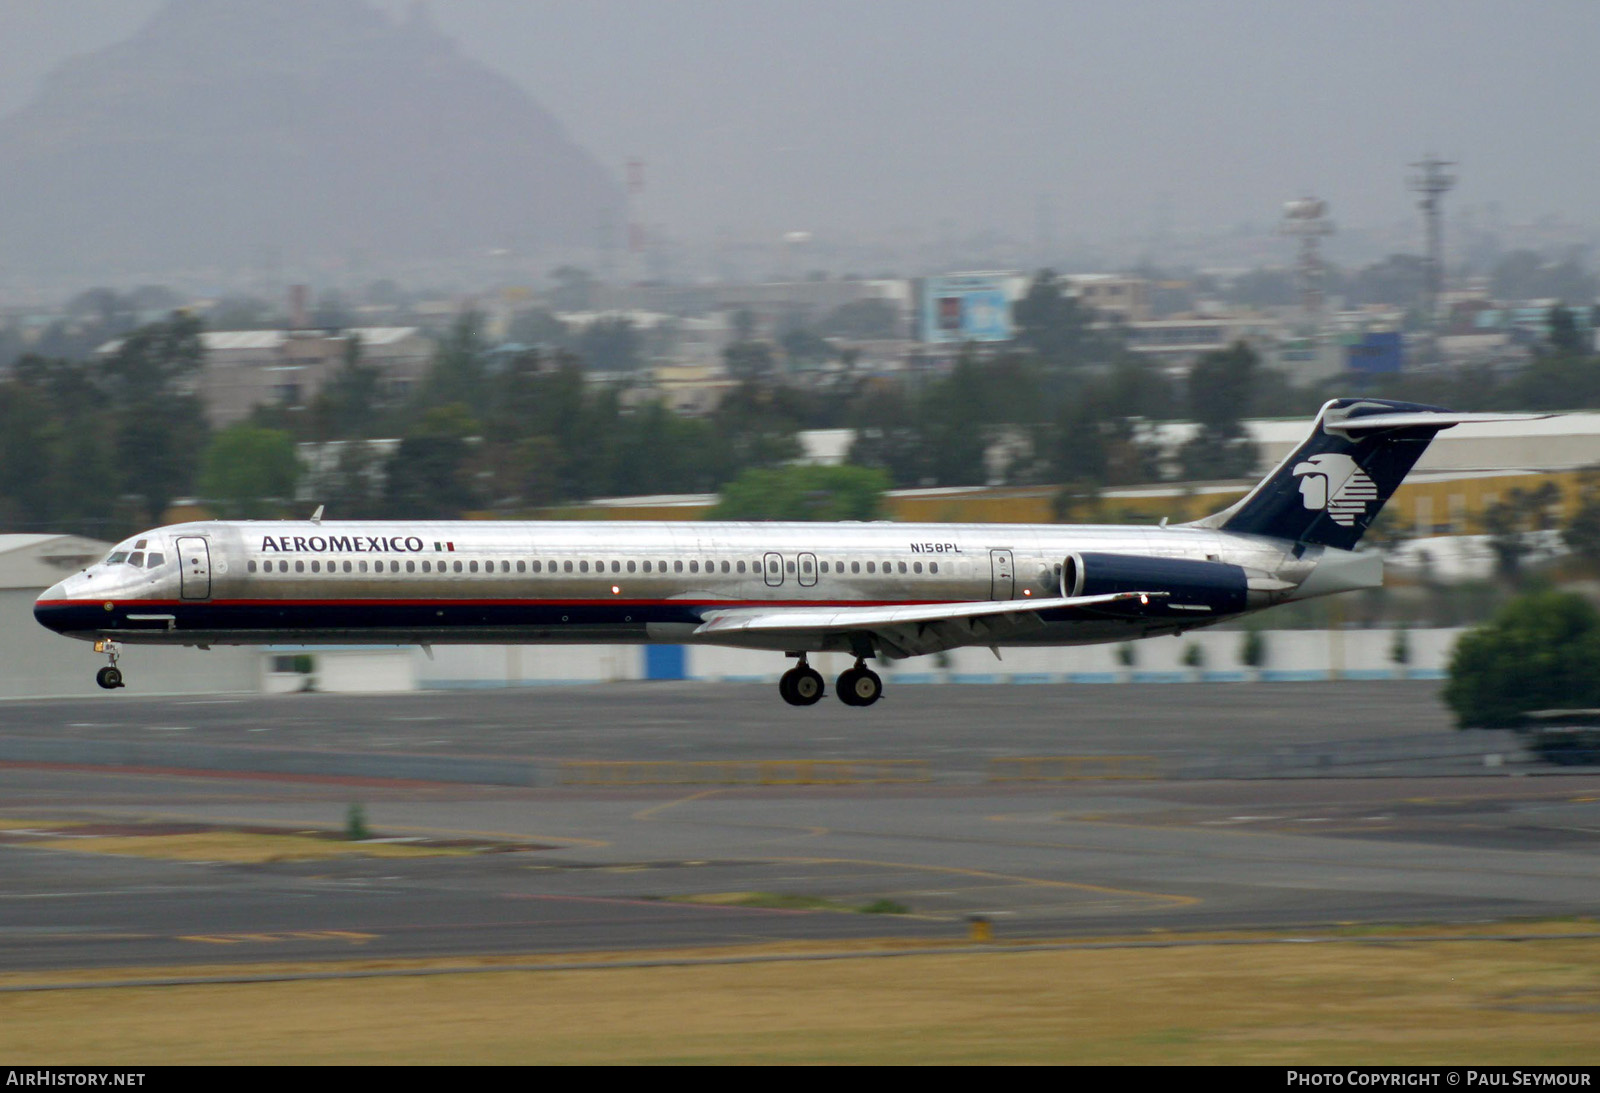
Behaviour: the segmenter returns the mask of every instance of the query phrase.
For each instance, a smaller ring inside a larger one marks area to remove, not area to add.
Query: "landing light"
[[[1149,601],[1149,596],[1141,593],[1140,598],[1141,605],[1148,605]]]
[[[1025,589],[1023,593],[1025,597],[1027,596],[1031,596],[1031,590]]]
[[[611,588],[613,595],[620,594],[620,587],[615,585],[614,584]]]

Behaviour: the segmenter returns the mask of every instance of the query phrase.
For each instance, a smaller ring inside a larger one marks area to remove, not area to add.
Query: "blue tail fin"
[[[1488,419],[1497,415],[1460,415],[1428,406],[1381,399],[1334,399],[1323,406],[1308,437],[1243,499],[1224,511],[1196,522],[1200,525],[1346,549],[1353,548],[1440,430],[1467,420]]]

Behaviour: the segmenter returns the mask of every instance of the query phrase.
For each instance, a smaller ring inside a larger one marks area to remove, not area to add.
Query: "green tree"
[[[201,402],[195,390],[204,355],[199,321],[190,315],[175,312],[168,320],[139,328],[125,338],[104,366],[105,385],[111,401],[120,492],[142,498],[143,520],[158,522],[173,499],[192,490],[208,434]]]
[[[643,364],[641,335],[630,319],[620,317],[598,319],[584,327],[573,343],[573,352],[592,370],[604,372],[633,372]]]
[[[312,435],[319,440],[365,438],[377,435],[378,425],[387,406],[383,393],[381,368],[364,363],[360,336],[351,333],[345,338],[340,367],[313,399],[310,409]]]
[[[1558,303],[1551,306],[1547,314],[1548,338],[1549,347],[1553,352],[1570,355],[1580,355],[1586,348],[1574,311]]]
[[[472,440],[479,428],[465,404],[455,403],[428,410],[413,434],[404,437],[386,467],[385,514],[397,518],[428,519],[452,519],[479,506],[481,498],[471,462]]]
[[[725,347],[722,354],[724,367],[730,376],[745,381],[756,381],[768,378],[776,369],[776,360],[772,346],[765,341],[747,340],[737,340]]]
[[[1528,710],[1600,707],[1600,675],[1593,670],[1600,655],[1600,613],[1576,593],[1537,591],[1510,601],[1484,625],[1465,634],[1456,645],[1443,695],[1462,728],[1514,726]]]
[[[1093,327],[1094,313],[1083,306],[1053,270],[1043,269],[1035,275],[1025,295],[1013,304],[1013,317],[1017,330],[1016,340],[1018,345],[1034,354],[1047,368],[1068,368],[1096,362],[1110,355],[1107,340]]]
[[[1259,361],[1254,351],[1242,340],[1227,349],[1204,354],[1191,370],[1188,381],[1188,406],[1192,420],[1199,426],[1197,434],[1183,446],[1179,454],[1185,477],[1191,479],[1247,477],[1255,472],[1259,455],[1243,426],[1243,419],[1249,412]]]
[[[281,514],[293,499],[301,471],[292,436],[285,432],[262,428],[242,422],[221,431],[213,437],[203,456],[200,485],[205,497],[216,505],[223,514],[232,518],[257,518]]]
[[[461,404],[472,414],[482,414],[488,406],[489,387],[487,361],[487,346],[482,334],[484,315],[474,311],[459,316],[436,348],[427,373],[418,391],[413,409],[420,412],[443,405]]]
[[[882,495],[889,483],[883,471],[847,465],[834,466],[789,466],[769,469],[751,468],[725,486],[718,504],[707,513],[706,519],[733,520],[870,520],[879,517]]]

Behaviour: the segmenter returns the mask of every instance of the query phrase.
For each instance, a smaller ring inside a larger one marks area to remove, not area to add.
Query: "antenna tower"
[[[1455,186],[1457,179],[1455,175],[1446,173],[1445,168],[1456,166],[1454,162],[1440,160],[1429,154],[1421,161],[1409,165],[1418,172],[1409,178],[1407,187],[1421,195],[1419,206],[1424,215],[1426,234],[1425,285],[1425,319],[1429,329],[1435,324],[1442,289],[1443,271],[1441,204],[1443,195]]]
[[[1334,233],[1336,227],[1328,217],[1328,203],[1321,199],[1310,196],[1285,203],[1278,233],[1299,239],[1299,248],[1296,266],[1296,277],[1300,288],[1302,305],[1308,321],[1317,322],[1322,312],[1326,267],[1319,253],[1320,238]]]

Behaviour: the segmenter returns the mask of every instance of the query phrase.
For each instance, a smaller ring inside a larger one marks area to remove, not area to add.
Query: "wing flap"
[[[929,624],[1010,615],[1023,616],[1054,609],[1095,607],[1122,601],[1165,597],[1167,592],[1122,592],[1102,595],[901,606],[736,608],[706,612],[702,625],[693,633],[702,636],[739,632],[806,631],[828,632],[869,630],[923,623]]]

